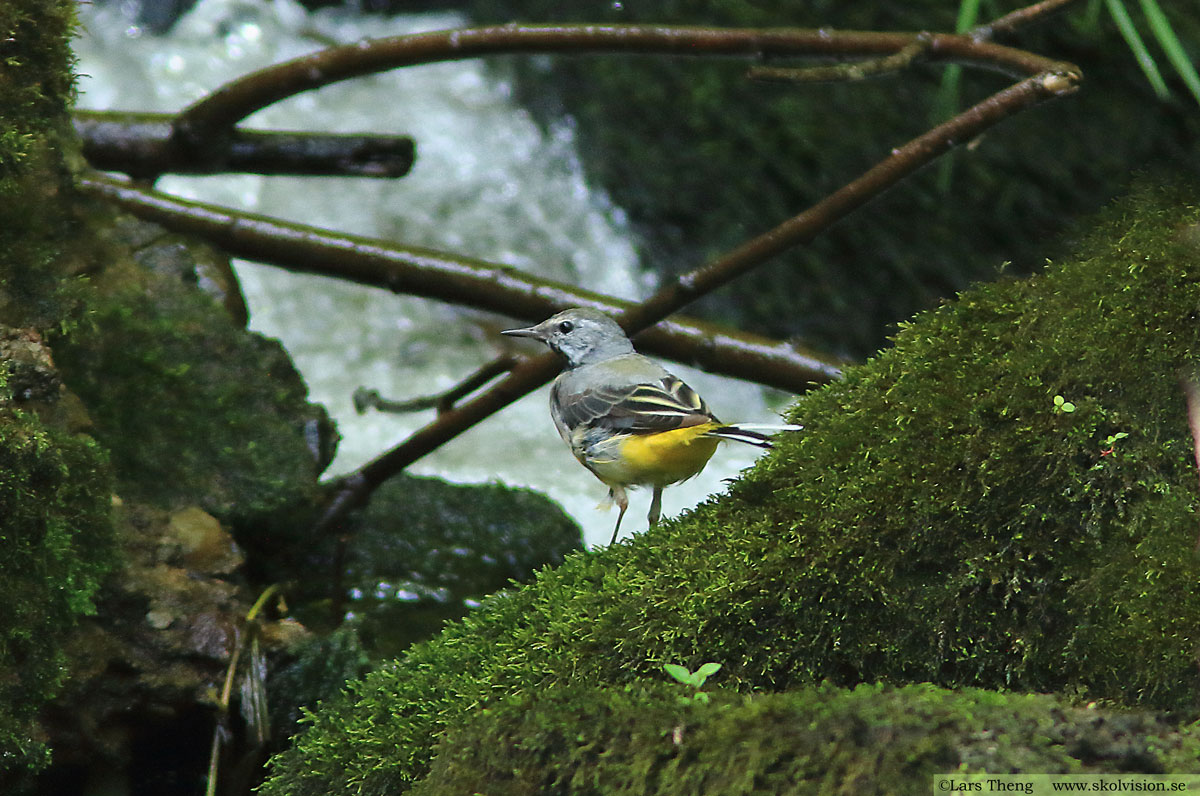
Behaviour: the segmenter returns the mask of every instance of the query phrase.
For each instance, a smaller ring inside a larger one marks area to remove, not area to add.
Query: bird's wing
[[[593,387],[575,395],[561,395],[558,404],[562,422],[570,429],[603,427],[614,431],[641,434],[665,431],[717,421],[701,397],[691,388],[675,376],[668,374],[656,381],[636,384]]]

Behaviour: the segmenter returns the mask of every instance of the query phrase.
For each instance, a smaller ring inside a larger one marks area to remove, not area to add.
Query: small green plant
[[[1055,395],[1053,401],[1056,412],[1067,413],[1071,413],[1075,411],[1076,405],[1069,401],[1066,401],[1062,395]]]
[[[1116,442],[1129,436],[1127,432],[1120,432],[1107,436],[1102,443],[1103,449],[1101,452],[1101,456],[1115,455],[1115,444]]]
[[[689,671],[686,667],[675,664],[663,664],[664,671],[676,680],[683,684],[691,687],[694,691],[693,696],[680,698],[682,702],[699,702],[707,704],[710,695],[700,690],[709,676],[716,673],[721,667],[720,663],[710,662],[701,665],[695,672]]]

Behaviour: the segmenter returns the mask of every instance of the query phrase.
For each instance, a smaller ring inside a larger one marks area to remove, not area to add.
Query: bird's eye
[[[565,321],[560,322],[557,327],[560,332],[564,334],[570,333],[575,327],[574,322],[563,320]]]

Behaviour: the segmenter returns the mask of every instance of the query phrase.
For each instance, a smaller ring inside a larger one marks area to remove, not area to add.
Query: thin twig
[[[1020,28],[1036,21],[1040,21],[1064,9],[1079,0],[1041,0],[1043,1],[1014,11],[997,19],[990,23],[973,28],[969,35],[977,40],[987,40],[997,36],[1002,36],[1011,34]]]
[[[230,135],[220,137],[202,152],[178,146],[172,137],[175,114],[77,111],[73,115],[74,128],[82,140],[84,157],[97,169],[123,172],[134,178],[152,180],[165,173],[190,174],[211,174],[235,172],[273,175],[395,178],[403,176],[411,170],[415,149],[413,140],[408,136],[360,135],[235,129]]]
[[[181,233],[201,236],[234,256],[283,267],[289,270],[335,277],[411,295],[497,312],[530,322],[539,321],[569,306],[587,306],[615,315],[632,307],[630,302],[563,283],[531,276],[513,267],[379,240],[346,235],[208,204],[193,202],[95,174],[82,176],[77,184],[84,192],[106,200],[139,217]],[[839,378],[841,362],[789,343],[679,316],[646,331],[637,342],[647,352],[713,372],[798,393]]]
[[[450,389],[437,394],[404,400],[384,399],[377,390],[359,387],[352,396],[356,411],[361,414],[370,408],[389,413],[408,413],[430,409],[436,409],[441,414],[453,408],[458,401],[476,391],[499,376],[512,370],[517,360],[512,355],[503,354],[474,372]]]
[[[235,628],[235,641],[221,691],[218,698],[218,714],[211,745],[205,792],[206,796],[215,796],[217,790],[220,753],[222,738],[227,732],[225,725],[227,721],[233,686],[239,664],[244,641],[241,633]],[[244,618],[247,632],[247,638],[257,642],[257,631],[254,624],[257,616],[265,605],[267,600],[279,590],[278,584],[272,584],[262,591]]]
[[[1181,379],[1186,405],[1188,423],[1193,443],[1193,452],[1198,474],[1200,474],[1200,381],[1197,377],[1189,375]],[[1195,550],[1200,553],[1200,537],[1198,537]]]
[[[345,514],[363,504],[368,496],[383,482],[470,428],[552,379],[561,368],[561,360],[550,352],[518,362],[511,371],[490,388],[474,398],[451,409],[409,436],[404,442],[371,461],[354,473],[336,482],[326,509],[314,526],[314,533],[322,534],[337,528]]]

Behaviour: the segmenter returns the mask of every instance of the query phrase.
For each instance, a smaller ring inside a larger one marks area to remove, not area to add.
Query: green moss
[[[73,58],[68,45],[74,22],[73,0],[13,0],[0,4],[0,112],[0,250],[6,254],[0,262],[0,319],[13,326],[57,324],[71,305],[78,259],[70,255],[68,241],[74,236],[76,226],[63,195],[70,190],[71,179],[66,160],[78,150],[67,111],[74,92]]]
[[[66,109],[74,99],[74,76],[71,70],[75,62],[68,45],[75,25],[74,4],[66,0],[8,0],[0,10],[0,52],[6,75],[0,97],[6,106],[21,109],[20,115],[3,115],[8,129],[27,132],[33,129],[44,128],[64,118]],[[3,159],[7,163],[20,162],[20,150],[10,148]]]
[[[429,775],[409,791],[415,796],[478,793],[500,796],[539,793],[660,795],[681,794],[807,794],[854,793],[929,794],[934,775],[949,773],[1193,773],[1200,746],[1200,725],[1180,726],[1151,714],[1075,707],[1046,695],[1008,695],[973,689],[954,692],[922,684],[900,688],[865,686],[847,690],[826,686],[748,697],[714,693],[709,704],[680,703],[679,689],[640,681],[620,687],[563,686],[513,699],[478,714],[439,741]]]
[[[60,645],[78,614],[92,611],[92,600],[102,575],[112,565],[111,484],[105,454],[87,437],[68,434],[42,425],[32,414],[0,407],[0,605],[6,606],[0,613],[0,772],[44,763],[44,751],[34,739],[33,717],[66,675]]]
[[[1047,239],[1060,233],[1064,224],[1126,190],[1131,168],[1155,164],[1172,173],[1196,171],[1200,115],[1182,87],[1171,104],[1157,100],[1112,24],[1087,24],[1085,10],[1077,6],[1044,25],[1029,26],[1000,42],[1080,64],[1086,77],[1082,90],[1068,99],[1026,111],[949,156],[954,166],[948,190],[939,186],[942,165],[919,173],[854,216],[691,308],[782,337],[799,334],[821,348],[861,358],[878,349],[893,324],[980,279],[993,279],[1001,261],[1026,274],[1041,267]],[[745,79],[747,61],[734,59],[640,58],[624,56],[516,59],[522,98],[548,123],[569,116],[590,181],[608,191],[643,237],[646,266],[665,275],[692,268],[787,219],[863,172],[883,155],[942,119],[935,116],[944,68],[930,64],[876,80],[823,84],[761,83]],[[663,0],[653,3],[563,3],[550,0],[473,0],[465,6],[476,21],[655,23],[862,30],[953,30],[959,3],[928,0],[905,3],[858,3],[841,0]],[[958,108],[966,108],[1004,85],[994,74],[970,68],[963,73]],[[1167,12],[1182,41],[1200,41],[1200,6],[1176,2]],[[983,4],[982,18],[995,18],[1016,5]]]
[[[275,665],[270,670],[268,684],[271,729],[275,737],[286,738],[295,732],[303,710],[314,707],[321,701],[339,693],[347,681],[361,676],[370,669],[370,656],[363,646],[359,635],[352,626],[344,625],[326,635],[312,635],[294,651],[294,657],[281,666]]]
[[[128,254],[115,248],[108,251],[108,267],[90,280],[85,321],[55,344],[56,359],[66,382],[86,404],[95,423],[95,436],[110,451],[122,497],[165,507],[198,505],[232,526],[242,542],[253,546],[280,532],[289,537],[305,525],[295,519],[311,509],[317,498],[316,477],[327,461],[309,442],[329,432],[324,412],[307,403],[306,389],[279,343],[248,332],[232,321],[218,299],[201,292],[187,279],[171,270],[155,271],[133,262]]]
[[[878,680],[1064,693],[1127,705],[1194,706],[1200,696],[1194,643],[1200,635],[1200,606],[1192,598],[1200,573],[1196,554],[1197,479],[1176,373],[1200,370],[1200,254],[1193,240],[1200,212],[1184,189],[1151,188],[1107,211],[1074,257],[1052,265],[1042,277],[981,286],[904,327],[891,350],[798,401],[792,416],[807,430],[787,437],[724,497],[624,544],[541,573],[532,586],[489,600],[483,608],[352,688],[348,696],[316,715],[314,727],[277,761],[268,793],[392,792],[427,771],[432,738],[496,699],[565,682],[620,683],[667,662],[721,661],[723,683],[740,689],[778,690],[824,680],[847,685]],[[1056,393],[1077,405],[1071,414],[1055,410]],[[1107,456],[1107,437],[1126,432]]]
[[[89,612],[99,579],[112,563],[111,481],[105,453],[87,437],[74,435],[13,406],[30,385],[12,391],[4,384],[11,375],[20,382],[31,375],[23,361],[0,361],[0,606],[0,773],[38,766],[46,757],[32,720],[66,675],[60,646],[78,614]],[[73,0],[10,0],[0,4],[0,252],[0,324],[24,329],[58,327],[75,304],[80,259],[70,252],[79,228],[65,199],[71,183],[66,161],[75,149],[67,109],[74,90],[69,40],[74,18]],[[37,396],[48,417],[55,414],[58,391],[57,374],[48,373],[45,393]]]

